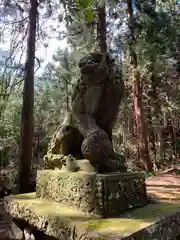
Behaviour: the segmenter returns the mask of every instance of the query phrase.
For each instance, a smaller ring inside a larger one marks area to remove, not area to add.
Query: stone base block
[[[143,207],[128,211],[120,216],[115,218],[102,218],[85,214],[84,212],[78,211],[54,202],[40,199],[36,197],[34,193],[30,194],[24,194],[6,197],[5,200],[5,207],[7,212],[14,218],[16,223],[20,222],[18,226],[23,229],[23,227],[38,230],[43,233],[58,240],[66,239],[67,240],[76,240],[80,239],[87,240],[93,239],[94,240],[128,240],[132,239],[137,240],[175,240],[180,233],[180,204],[162,203],[149,204]],[[36,239],[46,240],[50,238],[44,237],[42,235]]]
[[[42,170],[37,173],[36,191],[36,195],[38,198],[50,200],[66,205],[66,206],[75,208],[84,212],[93,214],[98,215],[104,217],[119,216],[120,213],[128,209],[141,206],[146,204],[147,200],[145,182],[145,178],[143,173],[131,173],[133,172],[119,173],[101,174],[82,172],[63,172],[59,170]]]

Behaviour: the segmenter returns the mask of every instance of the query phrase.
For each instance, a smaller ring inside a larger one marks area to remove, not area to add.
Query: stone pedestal
[[[71,207],[89,214],[89,213],[103,217],[119,216],[120,213],[128,209],[142,206],[147,204],[147,200],[145,182],[145,178],[143,173],[131,173],[133,172],[119,173],[101,174],[82,172],[63,172],[59,170],[42,170],[37,173],[36,194],[38,198],[54,201],[60,203],[69,207]]]
[[[56,170],[45,170],[38,172],[37,181],[37,189],[36,193],[24,194],[6,197],[4,200],[6,210],[13,218],[16,223],[22,230],[26,229],[31,231],[36,239],[49,240],[56,239],[75,240],[80,239],[87,240],[91,239],[96,240],[124,240],[135,239],[142,240],[147,239],[168,240],[172,240],[180,234],[180,207],[179,203],[156,202],[139,207],[147,203],[144,174],[127,172],[128,173],[122,173],[100,174],[80,172],[73,173]],[[122,213],[125,209],[130,211]],[[129,209],[137,207],[136,209]]]
[[[180,204],[164,203],[159,203],[149,204],[141,208],[137,208],[120,215],[119,217],[111,218],[102,218],[91,215],[88,215],[81,211],[78,211],[55,202],[44,200],[37,198],[34,193],[30,194],[24,194],[6,197],[5,200],[5,206],[6,210],[14,219],[16,224],[22,229],[29,229],[34,232],[35,239],[44,240],[73,240],[117,240],[128,240],[132,239],[137,240],[172,240],[180,234]]]

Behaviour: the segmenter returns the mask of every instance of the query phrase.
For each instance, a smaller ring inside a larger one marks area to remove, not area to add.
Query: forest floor
[[[154,200],[157,201],[169,202],[176,203],[180,202],[180,169],[175,168],[171,168],[161,173],[147,179],[146,180],[147,191],[149,196]]]
[[[146,180],[147,192],[149,197],[154,201],[159,201],[176,203],[180,203],[180,169],[174,168],[172,168],[165,171],[147,179]],[[0,240],[15,239],[21,240],[22,239],[22,232],[12,221],[11,217],[5,212],[4,207],[3,199],[0,199]],[[11,237],[10,238],[6,238],[7,234]]]

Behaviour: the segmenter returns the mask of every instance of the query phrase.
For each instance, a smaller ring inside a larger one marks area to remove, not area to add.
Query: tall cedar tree
[[[132,74],[133,80],[133,108],[136,125],[138,138],[138,145],[140,157],[143,166],[148,172],[152,172],[153,170],[153,166],[152,162],[150,158],[148,146],[148,139],[146,125],[143,117],[142,106],[142,83],[140,73],[137,68],[138,66],[137,60],[137,56],[135,50],[136,38],[135,38],[133,22],[133,11],[132,0],[127,0],[128,15],[129,19],[130,37],[129,47],[131,60],[132,71],[133,75]]]
[[[28,32],[27,49],[27,53],[25,66],[24,81],[23,101],[21,117],[21,131],[20,152],[20,156],[19,179],[19,192],[22,193],[31,192],[31,180],[30,182],[31,174],[32,153],[33,151],[33,142],[34,120],[33,116],[34,104],[34,72],[35,52],[36,30],[37,19],[38,11],[38,4],[37,0],[31,0],[30,2],[31,6],[29,12],[29,27]]]
[[[98,12],[97,29],[97,37],[100,48],[100,51],[105,53],[106,52],[107,52],[106,34],[106,16],[105,5],[103,6],[98,8],[98,9],[97,13]]]

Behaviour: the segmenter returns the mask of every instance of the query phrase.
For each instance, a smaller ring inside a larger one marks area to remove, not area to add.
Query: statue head
[[[79,66],[81,74],[87,76],[91,83],[98,82],[102,83],[108,81],[106,82],[113,83],[122,83],[122,78],[121,71],[119,67],[115,62],[115,61],[109,53],[95,52],[91,52],[93,53],[90,53],[84,57],[79,61]]]
[[[90,75],[98,74],[103,74],[104,76],[108,76],[109,74],[109,70],[110,66],[114,63],[114,59],[112,59],[110,55],[107,53],[95,52],[91,52],[93,53],[90,53],[81,59],[79,63],[79,67],[81,72],[81,74]]]

